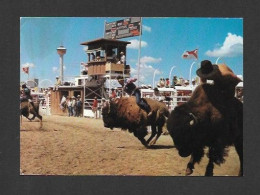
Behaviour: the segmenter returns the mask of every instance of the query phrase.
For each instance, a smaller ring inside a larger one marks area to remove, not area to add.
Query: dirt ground
[[[170,135],[162,135],[153,148],[145,148],[134,135],[128,132],[117,129],[112,130],[104,128],[102,119],[80,118],[61,116],[43,116],[43,126],[41,130],[38,119],[30,123],[25,117],[22,122],[20,134],[20,174],[23,175],[122,175],[155,176],[183,176],[185,173],[186,165],[190,157],[184,158],[180,157],[174,145]],[[236,176],[239,171],[239,160],[234,147],[230,147],[228,156],[225,163],[220,166],[215,165],[214,176]],[[195,165],[193,176],[203,176],[208,159],[205,155],[200,164]]]

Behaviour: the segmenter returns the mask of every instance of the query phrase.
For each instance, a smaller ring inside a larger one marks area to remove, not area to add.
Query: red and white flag
[[[29,74],[29,67],[22,67],[22,71],[27,74]]]
[[[185,59],[198,59],[198,49],[196,49],[192,51],[186,51],[182,54],[182,58]]]

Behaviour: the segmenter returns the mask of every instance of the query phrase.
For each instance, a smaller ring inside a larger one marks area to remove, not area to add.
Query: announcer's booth
[[[87,70],[88,70],[88,75],[97,78],[101,76],[102,77],[109,74],[116,75],[124,75],[125,77],[129,77],[130,75],[130,65],[119,63],[121,57],[120,53],[123,52],[126,57],[126,52],[127,52],[126,48],[127,44],[130,44],[130,42],[110,39],[99,38],[91,41],[81,43],[81,45],[84,45],[88,47],[86,51],[88,57],[88,61],[85,65]]]

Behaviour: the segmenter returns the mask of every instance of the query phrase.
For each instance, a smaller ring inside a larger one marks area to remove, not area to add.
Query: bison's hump
[[[136,104],[136,101],[135,97],[133,97],[125,98],[127,97],[123,97],[117,100],[118,112],[118,117],[122,118],[126,118],[127,119],[129,123],[137,123],[142,120],[141,119],[142,115],[144,115],[144,111]]]

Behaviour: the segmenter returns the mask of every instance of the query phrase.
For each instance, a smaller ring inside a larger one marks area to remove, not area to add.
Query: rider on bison
[[[20,100],[20,102],[30,102],[34,109],[36,109],[34,103],[33,103],[30,89],[25,85],[27,84],[23,84],[22,87],[21,95]]]
[[[118,76],[117,79],[119,83],[123,87],[123,91],[127,93],[130,97],[132,95],[136,97],[136,102],[139,107],[146,111],[148,115],[146,116],[150,117],[152,114],[151,108],[150,107],[145,100],[141,98],[141,94],[139,89],[138,89],[134,83],[137,79],[135,78],[129,78],[125,81],[122,76]]]

